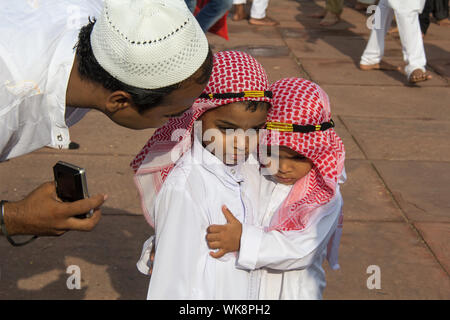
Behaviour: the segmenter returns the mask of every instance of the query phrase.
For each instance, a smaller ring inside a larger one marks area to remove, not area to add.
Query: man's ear
[[[132,99],[130,94],[124,91],[115,91],[110,94],[107,98],[106,105],[106,111],[110,113],[114,113],[120,110],[132,107],[133,104]]]

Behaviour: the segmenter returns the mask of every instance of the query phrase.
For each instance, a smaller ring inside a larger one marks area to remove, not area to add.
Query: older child
[[[345,180],[344,165],[345,151],[341,140],[333,129],[334,124],[330,117],[330,109],[327,95],[318,85],[304,79],[290,78],[277,81],[271,88],[274,96],[267,120],[267,129],[261,138],[262,145],[269,147],[270,159],[278,162],[278,169],[266,178],[254,179],[254,184],[260,184],[259,207],[259,215],[254,225],[243,223],[242,234],[231,232],[230,226],[238,224],[230,212],[226,213],[229,223],[224,226],[213,225],[208,228],[207,238],[211,248],[220,249],[221,254],[239,249],[237,266],[249,270],[259,270],[258,275],[260,279],[259,299],[320,299],[326,282],[322,262],[327,255],[333,269],[339,268],[337,261],[337,253],[342,227],[342,207],[343,203],[338,183]],[[214,253],[215,258],[222,256]],[[271,148],[280,150],[275,152]]]
[[[132,164],[136,172],[136,181],[143,204],[144,213],[148,221],[155,229],[155,257],[147,299],[244,299],[258,297],[249,271],[235,269],[236,257],[231,254],[217,260],[210,256],[205,238],[208,225],[226,223],[220,208],[223,203],[232,210],[241,223],[249,220],[252,215],[251,204],[241,189],[242,176],[241,171],[242,163],[252,150],[249,141],[242,142],[233,132],[238,129],[245,131],[251,129],[258,130],[264,126],[271,95],[267,76],[263,68],[253,57],[241,52],[230,51],[215,53],[212,76],[204,92],[191,109],[178,118],[174,118],[156,132]],[[150,239],[144,247],[144,256],[150,252]],[[194,123],[202,122],[202,130],[194,130]],[[138,269],[146,266],[138,262]]]

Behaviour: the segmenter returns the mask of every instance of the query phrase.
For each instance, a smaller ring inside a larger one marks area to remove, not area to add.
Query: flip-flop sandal
[[[413,84],[416,83],[426,81],[431,79],[433,77],[425,71],[425,72],[420,69],[416,69],[411,73],[409,77],[408,82]]]

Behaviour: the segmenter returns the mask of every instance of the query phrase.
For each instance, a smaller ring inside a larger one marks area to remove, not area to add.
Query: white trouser
[[[269,0],[253,0],[252,6],[251,8],[250,17],[256,19],[262,19],[266,17],[266,10],[268,6]],[[233,5],[240,4],[245,4],[247,0],[233,0]]]
[[[371,34],[360,63],[364,65],[370,65],[379,63],[384,55],[385,36],[391,25],[394,13],[395,15],[402,46],[403,57],[406,64],[405,71],[409,80],[410,75],[414,70],[419,69],[425,72],[426,60],[422,36],[418,16],[423,8],[423,2],[420,0],[415,0],[402,1],[401,5],[398,4],[398,0],[381,0],[378,5],[375,15],[375,24],[371,32]]]

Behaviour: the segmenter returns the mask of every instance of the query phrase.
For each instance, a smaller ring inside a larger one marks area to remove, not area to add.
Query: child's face
[[[278,169],[277,173],[272,176],[278,183],[289,185],[293,185],[300,179],[307,175],[311,169],[313,165],[311,161],[307,158],[293,150],[287,147],[279,146],[279,151],[276,155],[274,151],[270,155],[270,161],[278,161]]]
[[[236,102],[212,109],[206,112],[198,119],[202,121],[203,146],[229,166],[245,161],[250,153],[257,147],[258,137],[258,130],[264,127],[267,114],[267,109],[262,103],[255,109],[248,108],[246,104],[241,102]]]

